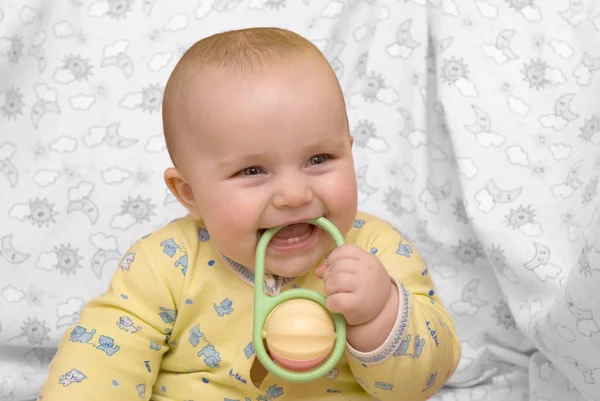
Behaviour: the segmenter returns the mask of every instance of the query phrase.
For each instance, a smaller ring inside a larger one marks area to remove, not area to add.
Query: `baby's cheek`
[[[244,214],[237,214],[238,218],[236,219],[236,213],[231,213],[231,215],[218,220],[212,220],[213,225],[211,225],[212,229],[209,229],[211,243],[215,248],[220,250],[223,254],[239,263],[246,265],[253,263],[254,253],[257,239],[256,234],[256,229],[254,225],[250,226],[246,223],[245,225],[243,221]]]
[[[340,177],[336,184],[331,187],[332,194],[331,195],[340,210],[346,214],[351,215],[352,220],[354,219],[358,202],[357,197],[357,185],[355,176],[353,171],[348,171]]]

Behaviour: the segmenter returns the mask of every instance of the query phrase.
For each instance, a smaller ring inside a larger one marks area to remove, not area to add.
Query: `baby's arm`
[[[59,345],[58,351],[49,368],[49,377],[38,395],[45,401],[94,400],[148,400],[152,394],[152,387],[160,367],[163,354],[168,350],[167,340],[175,322],[176,310],[172,294],[175,283],[172,277],[165,279],[160,268],[146,250],[145,240],[141,240],[130,248],[117,268],[108,291],[101,296],[90,301],[83,310],[78,324],[68,329]]]
[[[398,401],[405,400],[416,401],[428,399],[441,388],[457,367],[460,357],[460,346],[456,335],[453,321],[435,293],[433,284],[422,259],[413,247],[390,227],[382,226],[380,222],[373,222],[384,234],[369,236],[374,239],[369,242],[368,249],[378,248],[376,254],[387,269],[397,290],[398,299],[397,316],[387,316],[395,321],[391,331],[382,345],[370,352],[360,352],[353,348],[350,331],[347,352],[350,366],[357,380],[373,397],[382,400]],[[372,325],[366,324],[360,328],[362,335],[370,337],[369,330],[376,331],[387,324],[382,321]],[[371,222],[367,222],[362,229],[368,230]]]

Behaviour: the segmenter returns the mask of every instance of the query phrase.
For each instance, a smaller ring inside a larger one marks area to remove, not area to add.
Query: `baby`
[[[334,72],[316,46],[293,32],[274,28],[255,28],[222,33],[200,40],[187,51],[176,66],[166,86],[163,107],[164,134],[173,164],[164,174],[167,186],[190,214],[139,240],[126,252],[120,269],[116,268],[109,291],[87,304],[76,327],[67,330],[40,394],[44,401],[111,400],[283,401],[288,400],[426,400],[441,388],[459,364],[460,348],[452,320],[439,299],[421,256],[392,226],[376,217],[357,211],[357,186],[345,103]],[[265,229],[286,225],[269,243],[266,254],[265,290],[272,295],[297,287],[312,289],[326,295],[329,310],[343,314],[347,322],[346,352],[335,369],[313,383],[291,383],[267,372],[256,357],[252,341],[253,292],[255,247]],[[304,222],[322,216],[334,223],[344,236],[346,244],[336,248],[328,233]],[[87,333],[86,342],[70,341],[71,335]]]

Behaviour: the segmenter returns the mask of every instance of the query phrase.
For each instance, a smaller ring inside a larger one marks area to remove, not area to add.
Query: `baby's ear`
[[[173,167],[165,170],[164,176],[165,182],[170,191],[189,212],[192,218],[196,220],[201,220],[200,212],[191,186],[187,181],[185,177],[180,173],[178,169]]]

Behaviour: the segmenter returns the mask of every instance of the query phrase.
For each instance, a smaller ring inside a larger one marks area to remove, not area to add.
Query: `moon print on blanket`
[[[13,247],[12,242],[13,234],[8,234],[10,235],[6,235],[0,239],[0,254],[10,263],[14,264],[18,264],[23,262],[29,258],[30,254],[23,253],[18,251]]]
[[[570,312],[576,320],[576,328],[579,333],[587,337],[591,337],[600,334],[600,329],[594,319],[593,313],[591,309],[583,309],[576,304],[570,292],[570,288],[567,286],[565,293],[565,299],[567,307]]]
[[[481,298],[478,294],[478,290],[481,280],[479,279],[474,279],[465,286],[461,294],[462,295],[461,299],[450,304],[450,308],[458,315],[463,315],[474,316],[478,312],[479,308],[488,304],[487,300]]]
[[[548,247],[540,243],[534,242],[535,253],[534,257],[523,265],[524,267],[533,272],[536,277],[542,282],[557,278],[562,271],[562,267],[550,263],[551,252]]]

